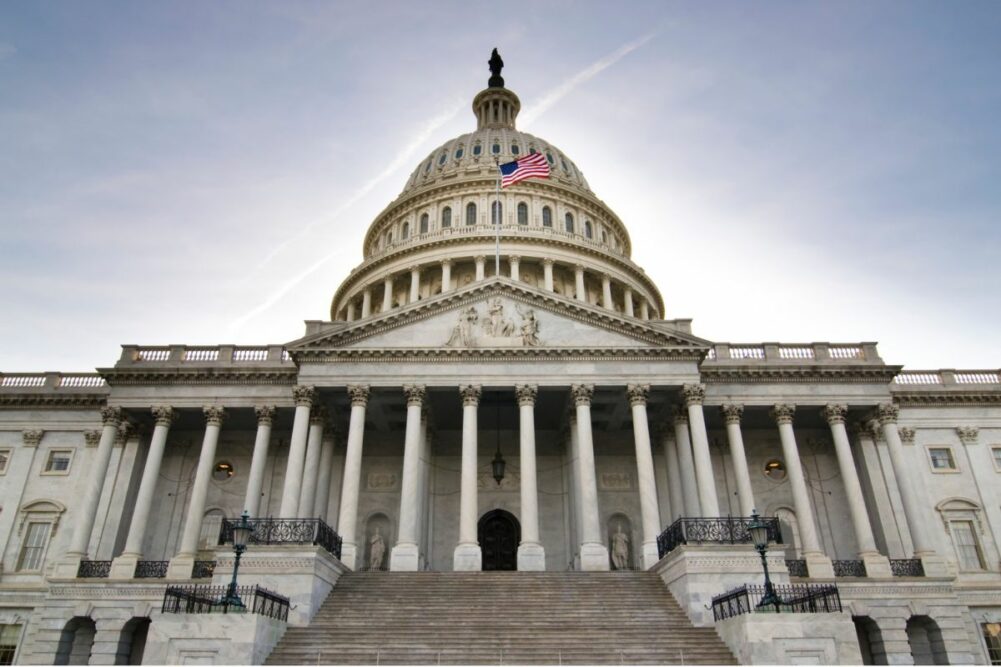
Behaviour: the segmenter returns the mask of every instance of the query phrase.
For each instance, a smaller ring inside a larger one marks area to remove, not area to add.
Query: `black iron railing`
[[[680,518],[663,531],[657,538],[659,557],[663,556],[681,544],[702,543],[736,544],[753,543],[748,527],[753,519],[749,517],[720,517],[718,518]],[[770,542],[782,543],[778,518],[764,517],[759,519],[768,524],[768,537]]]
[[[893,576],[902,577],[925,577],[922,560],[916,559],[890,559],[891,571]]]
[[[136,566],[134,574],[134,578],[165,578],[167,574],[167,570],[169,565],[169,561],[153,561],[139,560]]]
[[[867,575],[865,564],[863,560],[832,560],[834,573],[836,577],[866,577]]]
[[[268,518],[264,519],[253,519],[249,521],[253,529],[249,542],[252,545],[297,544],[308,544],[320,546],[336,557],[341,558],[342,538],[321,519],[283,519]],[[220,545],[232,543],[234,526],[239,522],[235,520],[223,519],[218,540]]]
[[[839,591],[835,585],[788,584],[772,586],[779,601],[763,606],[759,603],[765,594],[764,585],[745,585],[713,598],[712,605],[714,620],[718,621],[743,614],[760,612],[781,613],[825,613],[842,611]]]
[[[209,578],[213,576],[216,564],[216,561],[195,560],[193,565],[192,572],[192,579]]]
[[[109,578],[112,561],[82,560],[80,563],[77,574],[78,578]]]
[[[786,559],[785,562],[790,577],[808,577],[808,571],[806,559]]]
[[[252,613],[283,621],[287,620],[289,605],[288,598],[258,586],[238,586],[236,591],[245,606],[240,606],[226,603],[229,586],[168,586],[165,592],[162,607],[162,613]]]

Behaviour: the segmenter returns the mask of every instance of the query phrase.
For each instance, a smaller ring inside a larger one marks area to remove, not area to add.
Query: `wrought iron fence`
[[[790,577],[808,577],[808,573],[807,564],[805,559],[786,559],[785,562]]]
[[[789,584],[772,586],[779,601],[761,606],[761,601],[765,594],[765,587],[761,585],[745,585],[714,597],[712,601],[714,622],[748,613],[766,612],[775,613],[826,613],[843,611],[837,586],[832,585]]]
[[[248,543],[254,545],[289,544],[310,544],[320,546],[336,557],[341,558],[342,538],[321,519],[285,519],[263,518],[248,520],[253,529]],[[240,521],[224,519],[221,525],[219,539],[219,545],[233,543],[233,529]]]
[[[109,578],[112,561],[82,560],[80,563],[77,574],[78,578]]]
[[[693,543],[748,544],[753,543],[748,527],[754,519],[750,517],[720,517],[718,518],[679,518],[661,533],[657,539],[659,557],[663,557],[679,545]],[[774,517],[765,517],[758,519],[768,524],[768,540],[781,545],[782,541],[778,518]]]
[[[832,560],[834,573],[836,577],[866,577],[867,573],[864,560]]]
[[[890,559],[891,572],[893,576],[902,577],[925,577],[922,560],[916,559]]]
[[[193,565],[192,574],[192,578],[196,579],[203,578],[210,578],[213,576],[216,564],[216,561],[195,560]]]
[[[162,607],[162,613],[252,613],[283,621],[287,620],[289,605],[288,598],[258,586],[240,586],[235,590],[245,606],[234,605],[227,602],[228,586],[192,585],[194,586],[168,586],[165,591]]]
[[[134,578],[166,578],[169,561],[151,561],[141,560],[137,562],[134,574]]]

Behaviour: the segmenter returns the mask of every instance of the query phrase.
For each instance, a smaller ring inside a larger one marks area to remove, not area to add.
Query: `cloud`
[[[612,53],[597,61],[559,85],[534,106],[522,113],[519,118],[519,122],[522,126],[526,126],[539,117],[577,87],[618,62],[625,56],[643,46],[655,37],[657,33],[650,33],[624,45]]]

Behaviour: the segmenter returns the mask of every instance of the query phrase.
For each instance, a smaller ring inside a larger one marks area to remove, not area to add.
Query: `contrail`
[[[560,100],[581,84],[587,81],[614,64],[633,51],[641,47],[655,37],[657,33],[650,33],[642,37],[626,44],[607,56],[595,62],[558,86],[547,95],[538,103],[520,115],[520,124],[527,125],[539,117]]]

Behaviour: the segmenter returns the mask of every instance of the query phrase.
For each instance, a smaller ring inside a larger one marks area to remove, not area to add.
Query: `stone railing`
[[[800,344],[761,343],[754,344],[715,343],[705,361],[721,363],[844,363],[864,363],[883,364],[882,359],[878,355],[876,343],[841,343],[816,342]]]
[[[947,369],[945,370],[915,370],[901,371],[894,379],[895,388],[905,389],[912,386],[937,386],[959,388],[975,385],[1001,385],[1001,370],[959,370]]]
[[[10,373],[0,374],[0,391],[53,391],[87,393],[92,393],[96,390],[101,391],[106,390],[107,382],[98,373],[69,373],[47,372],[45,373]]]
[[[220,345],[216,346],[189,346],[185,345],[153,346],[124,345],[122,355],[116,367],[143,365],[191,365],[236,366],[263,366],[291,364],[291,358],[281,345],[251,346]]]

